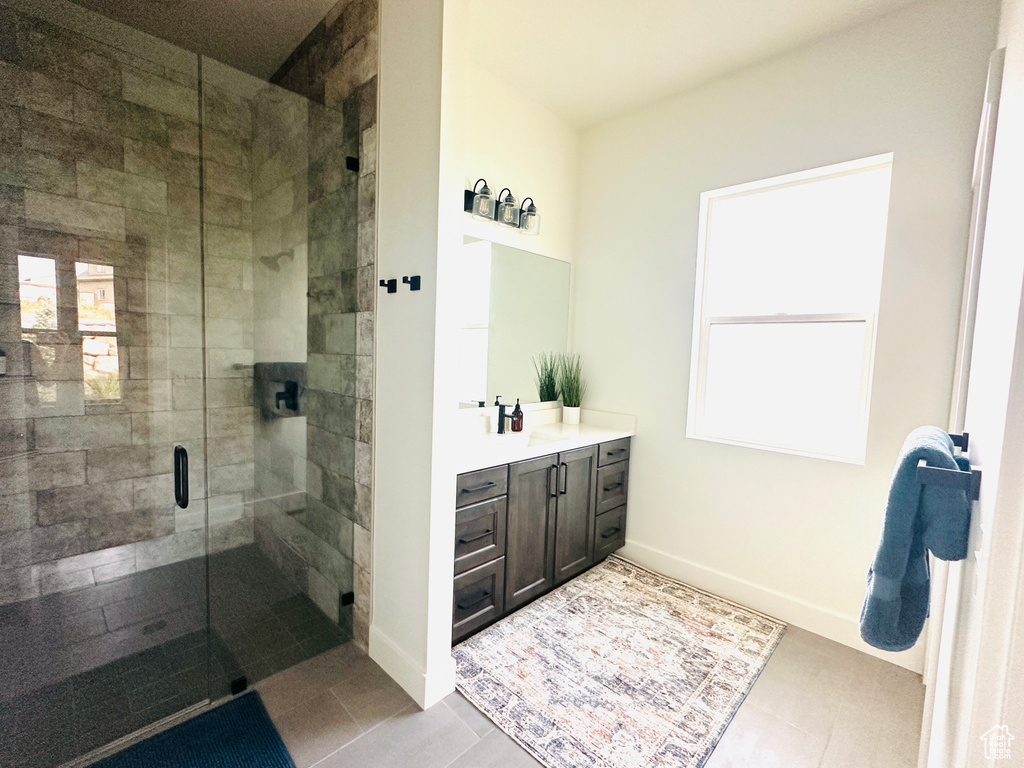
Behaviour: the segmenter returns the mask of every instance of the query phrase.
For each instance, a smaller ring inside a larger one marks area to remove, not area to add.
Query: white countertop
[[[580,425],[568,425],[557,422],[541,424],[518,433],[508,432],[500,435],[494,432],[482,432],[478,434],[464,434],[458,441],[455,458],[456,470],[458,474],[540,457],[635,435],[635,420],[631,417],[583,410]]]

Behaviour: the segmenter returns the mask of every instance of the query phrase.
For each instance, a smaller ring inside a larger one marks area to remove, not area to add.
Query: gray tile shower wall
[[[351,543],[354,562],[354,640],[365,648],[368,643],[372,522],[373,340],[376,285],[375,201],[378,47],[378,3],[374,0],[340,0],[284,63],[270,81],[341,112],[345,121],[341,138],[329,130],[315,131],[309,179],[310,224],[309,259],[309,357],[312,398],[308,447],[310,465],[326,470],[318,474],[311,469],[309,481],[310,517],[316,518],[327,510],[340,510],[351,522]],[[347,156],[359,157],[358,175],[345,174],[343,165]],[[319,213],[338,207],[342,210],[342,221]]]
[[[203,554],[206,545],[201,501],[185,512],[175,508],[171,491],[172,444],[184,441],[192,454],[191,484],[194,498],[206,496],[201,437],[203,433],[199,196],[199,112],[196,73],[163,66],[2,6],[0,20],[0,343],[8,368],[0,383],[0,604],[119,578],[128,573]],[[33,256],[52,276],[39,287],[54,308],[22,317],[20,256]],[[251,370],[225,392],[217,417],[228,435],[251,405]],[[216,495],[251,492],[250,477],[211,475]],[[99,265],[108,276],[105,289],[83,293],[83,264]],[[88,331],[89,311],[105,302],[112,311],[107,331]],[[246,467],[245,457],[232,453],[225,466]],[[214,539],[226,544],[244,536],[233,530]],[[94,379],[99,354],[110,375]]]

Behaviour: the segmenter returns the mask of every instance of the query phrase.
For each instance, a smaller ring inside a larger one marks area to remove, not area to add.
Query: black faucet
[[[500,395],[496,396],[494,405],[498,407],[498,423],[497,434],[505,434],[505,420],[507,419],[512,420],[512,415],[505,412],[508,405],[499,403]]]
[[[276,393],[275,398],[275,404],[277,409],[281,409],[282,404],[289,410],[298,411],[298,383],[295,381],[286,381],[284,384],[284,390]]]

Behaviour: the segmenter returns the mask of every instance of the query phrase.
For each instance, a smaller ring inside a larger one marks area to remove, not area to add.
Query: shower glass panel
[[[351,634],[352,530],[355,503],[355,260],[358,124],[303,98],[125,28],[73,21],[89,11],[21,0],[0,7],[0,765],[9,768],[57,766],[210,701],[347,640]],[[189,504],[176,505],[175,451],[187,449]]]
[[[200,194],[198,57],[182,55],[169,64],[155,62],[3,5],[0,14],[0,367],[0,766],[57,766],[208,698],[207,603],[200,221],[198,207],[180,204]],[[186,510],[174,505],[173,446],[189,452],[191,503]]]
[[[250,683],[346,641],[351,635],[351,606],[343,596],[352,591],[355,405],[355,281],[341,275],[341,252],[348,247],[354,262],[357,171],[346,168],[345,123],[342,114],[203,57],[202,63],[203,175],[209,469],[210,617],[216,655],[213,696],[224,694],[231,681],[244,677]]]

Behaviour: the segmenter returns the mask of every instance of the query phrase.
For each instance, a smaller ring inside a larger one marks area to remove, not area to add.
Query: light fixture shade
[[[536,207],[531,198],[527,197],[523,202],[525,207],[521,209],[519,226],[523,233],[529,235],[535,235],[539,234],[540,217]],[[526,200],[530,201],[529,205],[525,206]]]
[[[481,178],[474,184],[472,189],[466,189],[464,195],[464,210],[471,213],[474,217],[487,220],[493,220],[495,207],[493,195],[485,179]],[[482,188],[477,189],[482,183]]]
[[[485,181],[483,187],[474,195],[472,207],[472,213],[474,217],[487,220],[493,220],[495,208],[493,195]]]
[[[511,227],[518,228],[520,211],[516,199],[508,188],[504,188],[501,193],[508,192],[503,199],[500,192],[495,219],[499,223]]]

